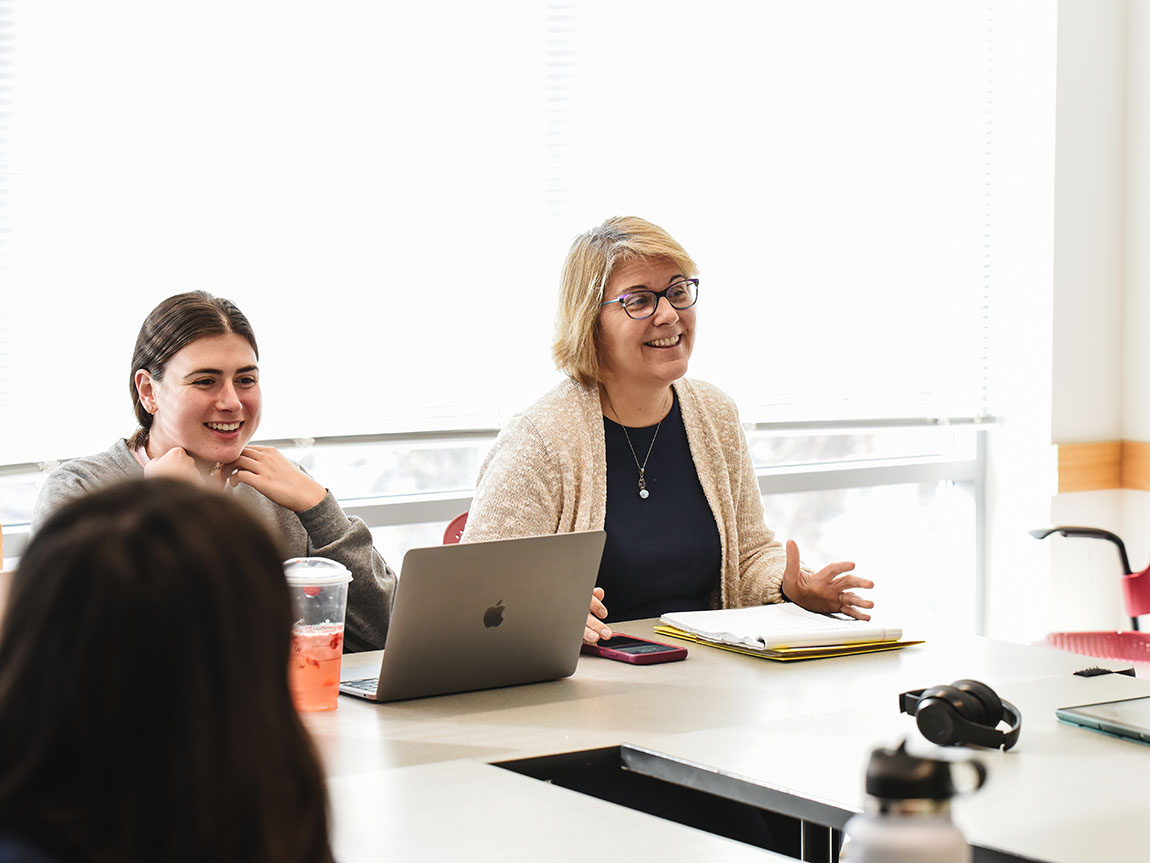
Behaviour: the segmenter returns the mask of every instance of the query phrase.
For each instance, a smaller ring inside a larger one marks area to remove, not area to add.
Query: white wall
[[[1127,56],[1125,246],[1124,337],[1123,437],[1132,440],[1150,443],[1150,241],[1150,76],[1150,0],[1129,0]],[[1150,491],[1128,491],[1123,493],[1121,535],[1126,539],[1132,567],[1139,570],[1150,562]]]
[[[1122,439],[1150,441],[1150,349],[1146,332],[1150,317],[1150,252],[1144,240],[1150,227],[1150,64],[1150,0],[1059,0],[1053,304],[1053,376],[1050,439],[1057,444]],[[1122,608],[1117,557],[1110,543],[1054,538],[1047,540],[1051,575],[1042,623],[1047,630],[1124,628],[1129,625]],[[1144,567],[1150,545],[1150,492],[1112,490],[1055,495],[1051,500],[1051,523],[1090,525],[1112,530],[1124,538],[1133,568]]]
[[[1150,442],[1150,296],[1150,144],[1150,0],[1130,0],[1127,21],[1126,141],[1125,200],[1125,307],[1123,431],[1126,438]]]
[[[1057,443],[1120,439],[1122,435],[1122,308],[1123,264],[1126,70],[1126,0],[1063,0],[1059,3],[1057,81],[1053,310],[1053,362],[1052,439]]]

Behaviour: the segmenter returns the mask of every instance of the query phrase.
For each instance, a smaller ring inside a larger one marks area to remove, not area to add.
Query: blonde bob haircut
[[[562,273],[552,353],[557,368],[585,386],[596,385],[600,380],[599,351],[599,324],[600,308],[610,276],[617,265],[637,260],[671,260],[685,277],[697,274],[697,267],[685,250],[663,229],[639,217],[613,217],[575,239],[565,261]]]

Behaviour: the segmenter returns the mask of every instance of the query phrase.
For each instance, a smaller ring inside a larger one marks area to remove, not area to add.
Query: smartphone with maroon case
[[[581,649],[582,653],[634,664],[651,664],[675,661],[685,659],[688,652],[686,648],[617,633],[614,637],[591,644],[584,643]]]

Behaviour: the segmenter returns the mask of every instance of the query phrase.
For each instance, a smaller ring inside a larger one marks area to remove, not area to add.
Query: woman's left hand
[[[247,446],[235,461],[223,467],[223,472],[232,487],[240,483],[247,484],[275,503],[295,512],[302,512],[319,504],[327,494],[326,489],[315,480],[306,474],[274,448],[263,446]]]
[[[614,635],[608,624],[602,623],[602,618],[606,617],[608,612],[603,602],[605,594],[603,589],[599,587],[594,587],[583,638],[584,643],[594,644],[603,639],[609,639]]]
[[[873,588],[873,581],[853,575],[846,575],[856,566],[851,562],[835,562],[812,574],[804,573],[800,567],[799,549],[793,539],[786,542],[787,563],[782,582],[782,590],[788,599],[809,610],[822,613],[842,613],[861,620],[870,620],[870,615],[861,610],[875,607],[873,601],[862,598],[849,591],[856,588],[865,589]]]

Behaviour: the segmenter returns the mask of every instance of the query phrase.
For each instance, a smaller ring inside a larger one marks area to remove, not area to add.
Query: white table
[[[769,854],[495,768],[493,762],[620,746],[631,769],[838,828],[862,804],[862,772],[872,747],[907,735],[918,738],[913,718],[898,713],[897,693],[969,677],[980,679],[1023,710],[1023,728],[1018,745],[1008,753],[979,751],[991,774],[985,789],[955,804],[955,817],[983,860],[1033,859],[1064,863],[1150,858],[1137,815],[1148,812],[1142,779],[1150,770],[1150,748],[1060,724],[1052,710],[1066,704],[1150,693],[1150,682],[1114,675],[1080,679],[1071,673],[1089,665],[1121,666],[1043,648],[973,639],[935,642],[890,653],[783,664],[693,645],[685,662],[642,667],[584,656],[573,678],[543,684],[379,705],[342,697],[338,711],[305,715],[329,774],[340,860],[377,859],[394,846],[428,858],[525,859],[544,852],[557,861],[620,848],[641,860],[696,859],[773,859]],[[378,653],[344,657],[348,666],[378,663]],[[620,627],[631,634],[650,635],[653,620]]]

